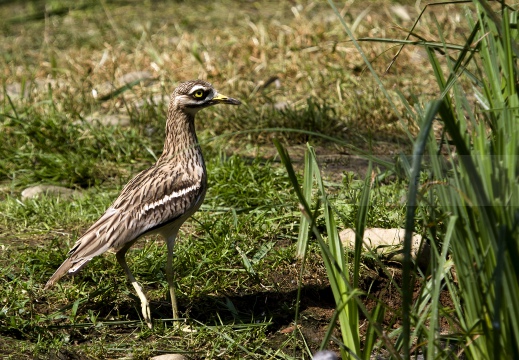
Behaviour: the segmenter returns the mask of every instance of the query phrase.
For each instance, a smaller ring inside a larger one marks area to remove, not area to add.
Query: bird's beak
[[[240,105],[241,103],[242,102],[236,99],[232,98],[231,98],[221,94],[217,94],[216,96],[212,98],[211,103],[213,104],[217,104],[221,103],[223,104]]]

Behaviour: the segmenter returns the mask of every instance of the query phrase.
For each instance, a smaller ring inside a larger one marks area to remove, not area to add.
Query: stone
[[[38,78],[33,80],[28,80],[22,83],[21,82],[17,82],[6,85],[5,91],[5,95],[7,95],[13,100],[23,98],[28,98],[32,94],[45,91],[47,90],[49,86],[53,89],[66,85],[61,81],[50,79]],[[0,91],[0,100],[2,100],[4,96],[3,92]]]
[[[160,355],[152,357],[150,360],[186,360],[188,359],[184,356],[180,354],[162,354],[164,355]]]
[[[35,198],[43,194],[49,196],[54,196],[64,198],[69,198],[74,196],[78,196],[81,194],[79,191],[71,189],[64,187],[52,185],[37,185],[24,189],[21,194],[22,200],[25,200]]]
[[[281,102],[275,102],[277,103],[273,104],[273,108],[278,111],[283,111],[289,109],[290,106],[288,102],[283,101]]]
[[[411,21],[411,17],[409,14],[409,13],[405,7],[401,5],[393,5],[395,6],[391,6],[391,10],[400,20],[405,21]]]
[[[313,357],[313,360],[339,360],[339,358],[336,353],[333,352],[328,350],[323,350],[315,353]]]
[[[137,108],[140,108],[146,105],[155,105],[162,106],[167,108],[169,106],[170,98],[168,95],[160,94],[156,94],[149,98],[141,99],[134,102],[135,103],[131,104]]]
[[[153,80],[152,74],[147,71],[135,71],[123,75],[113,81],[107,81],[97,85],[92,90],[92,94],[95,99],[104,98],[118,89],[126,85],[141,83],[145,86],[149,85]]]
[[[135,81],[147,81],[151,79],[152,79],[152,75],[150,72],[146,71],[134,71],[136,72],[131,72],[124,75],[123,75],[116,80],[116,85],[124,85],[129,84]]]
[[[386,229],[380,228],[369,228],[364,231],[363,243],[365,248],[370,249],[375,253],[393,261],[402,262],[403,260],[403,256],[402,252],[405,233],[405,229],[399,228]],[[352,229],[344,229],[339,234],[340,239],[344,246],[352,248],[355,246],[355,231]],[[411,255],[415,260],[421,257],[424,252],[420,253],[420,245],[422,241],[422,236],[417,234],[413,234],[411,246]]]
[[[96,124],[96,123],[107,126],[115,126],[126,127],[130,125],[130,116],[123,114],[92,114],[85,117],[84,120],[89,123]]]

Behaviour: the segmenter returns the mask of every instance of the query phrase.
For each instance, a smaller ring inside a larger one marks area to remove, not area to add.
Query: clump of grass
[[[116,178],[127,177],[127,170],[118,168],[117,163],[135,164],[141,168],[154,161],[150,153],[160,153],[163,140],[158,140],[161,136],[162,131],[158,131],[153,137],[149,136],[144,127],[123,128],[115,126],[99,126],[85,122],[80,119],[72,119],[65,113],[57,111],[53,103],[36,108],[30,108],[22,112],[12,109],[1,124],[0,141],[4,144],[0,149],[0,178],[9,178],[19,185],[42,182],[60,183],[68,186],[89,187]],[[158,119],[148,118],[148,127],[154,123],[162,125]]]
[[[463,353],[469,358],[513,357],[519,353],[517,305],[509,305],[518,297],[517,270],[517,213],[515,205],[518,194],[517,178],[518,129],[516,125],[517,99],[516,80],[519,76],[514,65],[519,52],[514,45],[519,35],[515,28],[516,13],[504,5],[497,13],[488,4],[475,1],[475,20],[468,18],[472,31],[457,57],[445,57],[445,65],[436,54],[444,49],[425,44],[440,92],[437,99],[423,107],[417,104],[414,109],[404,100],[404,104],[421,129],[415,141],[412,165],[408,170],[409,180],[405,229],[402,293],[402,327],[386,334],[380,327],[382,309],[388,305],[381,302],[371,313],[366,311],[358,284],[358,269],[362,248],[362,236],[366,225],[371,184],[368,177],[365,183],[356,224],[356,241],[352,276],[348,270],[348,261],[338,237],[336,218],[341,213],[332,207],[323,185],[313,149],[309,147],[306,156],[304,181],[301,189],[285,149],[278,143],[278,151],[287,169],[303,213],[298,248],[303,259],[307,248],[308,230],[312,230],[318,238],[336,303],[336,316],[330,324],[331,329],[336,326],[335,320],[339,319],[342,337],[340,345],[343,359],[369,358],[378,336],[380,345],[394,357],[423,354],[429,359],[452,357]],[[431,247],[431,261],[425,274],[411,259],[411,240],[413,232],[426,230]],[[326,243],[315,223],[320,208],[313,209],[309,204],[315,179],[326,224]],[[358,328],[359,312],[363,312],[367,320],[368,330],[362,344]],[[477,106],[467,98],[463,76],[472,80]],[[438,141],[432,133],[433,123],[440,116],[443,135]],[[439,299],[445,286],[449,291],[451,308],[445,308]],[[440,317],[450,323],[449,332],[440,334]],[[421,174],[425,151],[429,154],[429,170]],[[455,154],[441,155],[445,140]],[[417,215],[428,224],[424,229],[416,228]],[[347,34],[355,41],[348,26],[342,21]],[[416,280],[420,286],[416,297]]]

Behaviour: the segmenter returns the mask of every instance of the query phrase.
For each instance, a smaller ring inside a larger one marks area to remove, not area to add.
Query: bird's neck
[[[194,157],[201,157],[201,151],[195,131],[194,121],[195,115],[179,111],[171,110],[168,115],[168,120],[166,126],[166,134],[163,152],[158,162],[165,161],[173,161],[178,162],[189,161]]]

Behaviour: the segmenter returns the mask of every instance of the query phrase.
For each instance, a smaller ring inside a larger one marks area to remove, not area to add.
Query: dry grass
[[[2,76],[1,81],[7,85],[33,79],[54,85],[52,97],[57,105],[73,117],[86,116],[94,111],[117,113],[126,111],[126,103],[157,94],[169,93],[176,82],[192,78],[204,78],[214,83],[220,89],[244,100],[257,112],[241,114],[249,117],[265,113],[272,118],[271,105],[276,104],[300,111],[308,108],[308,98],[319,103],[326,102],[333,110],[346,138],[350,137],[359,145],[366,139],[355,139],[356,135],[381,137],[400,133],[395,116],[365,69],[360,57],[346,37],[331,9],[324,3],[306,3],[298,6],[288,2],[242,3],[223,1],[213,4],[183,2],[175,3],[87,3],[76,11],[72,2],[56,2],[55,9],[70,8],[67,13],[19,23],[6,21],[2,28],[4,40],[0,44]],[[405,38],[404,28],[411,28],[412,21],[403,21],[388,2],[376,2],[365,9],[354,4],[344,6],[342,13],[355,25],[355,34],[359,37]],[[406,97],[436,94],[436,90],[421,49],[407,46],[389,73],[382,77],[388,88],[398,88]],[[434,37],[437,25],[455,41],[461,26],[458,17],[452,15],[462,7],[449,6],[452,12],[443,7],[434,15],[433,8],[425,14],[416,32],[431,40],[439,40]],[[99,104],[92,100],[92,89],[102,93],[107,83],[135,71],[147,71],[154,80],[111,101]],[[383,72],[398,48],[394,45],[368,42],[362,45],[379,73]],[[13,18],[12,13],[26,14],[38,13],[39,7],[18,3],[0,8],[0,16],[5,19]],[[238,118],[236,130],[251,129],[257,120]],[[417,9],[409,5],[404,8],[412,20],[417,17]],[[217,124],[208,124],[207,128],[217,128],[220,133],[234,128],[225,129]],[[49,97],[46,91],[40,91],[32,101]],[[275,76],[279,81],[263,86]]]

